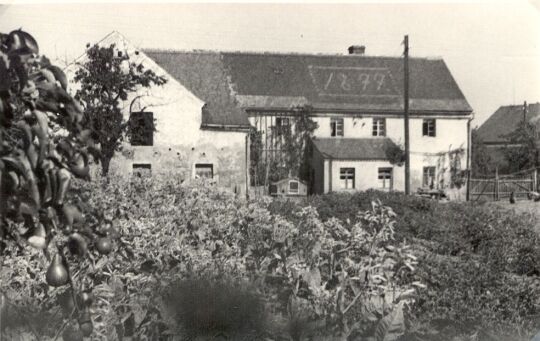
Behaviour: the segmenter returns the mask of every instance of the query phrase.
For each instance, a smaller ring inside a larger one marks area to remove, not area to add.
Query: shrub
[[[217,280],[210,277],[184,279],[177,281],[171,285],[165,298],[168,307],[179,325],[181,325],[188,335],[211,335],[223,334],[238,340],[243,335],[250,335],[251,339],[258,338],[264,333],[265,321],[265,312],[262,299],[252,289],[237,281]]]

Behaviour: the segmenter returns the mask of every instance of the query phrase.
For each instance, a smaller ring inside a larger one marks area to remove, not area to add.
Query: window
[[[198,179],[204,178],[211,179],[213,178],[213,164],[195,164],[195,178]]]
[[[355,187],[355,169],[353,168],[340,168],[340,180],[341,188],[344,189],[354,189]]]
[[[290,123],[289,118],[285,117],[277,117],[276,120],[276,126],[278,127],[285,126],[289,126]]]
[[[344,136],[343,127],[343,118],[332,118],[331,121],[331,136],[333,137],[340,136]]]
[[[298,181],[289,181],[289,193],[295,194],[299,192],[299,185]]]
[[[373,118],[373,125],[372,136],[386,136],[385,118]]]
[[[154,123],[153,112],[134,112],[130,114],[129,125],[129,133],[130,141],[132,146],[153,146]]]
[[[432,166],[428,167],[424,167],[423,170],[423,187],[428,187],[431,189],[435,188],[434,187],[435,181],[435,167]]]
[[[436,136],[436,123],[435,119],[424,119],[423,122],[423,136],[427,136],[434,137]]]
[[[151,164],[147,163],[135,163],[132,165],[133,171],[133,175],[140,177],[152,176],[151,175]]]
[[[378,182],[379,186],[378,187],[382,189],[392,189],[393,184],[392,181],[392,168],[379,168],[378,171]]]

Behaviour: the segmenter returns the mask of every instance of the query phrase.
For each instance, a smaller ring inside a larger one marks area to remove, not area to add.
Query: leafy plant
[[[272,181],[277,181],[286,177],[291,176],[297,177],[310,183],[311,177],[311,140],[313,133],[317,127],[317,123],[310,118],[312,108],[308,106],[301,107],[295,107],[291,109],[291,116],[286,118],[291,122],[285,125],[277,125],[269,128],[268,134],[273,134],[272,143],[275,145],[266,145],[267,141],[262,141],[263,133],[253,128],[250,134],[250,174],[252,181],[252,185],[267,185]],[[274,153],[268,150],[276,150]]]
[[[385,146],[385,152],[386,156],[391,164],[395,165],[402,166],[406,160],[406,155],[404,150],[403,147],[397,144],[393,143],[390,143]]]
[[[39,316],[44,316],[43,321],[56,321],[46,312],[51,303],[46,299],[48,291],[60,287],[71,287],[72,297],[75,302],[67,317],[78,324],[78,328],[87,335],[91,334],[92,322],[87,302],[77,302],[78,289],[74,279],[78,278],[74,263],[95,260],[100,254],[94,247],[96,235],[107,234],[91,216],[83,216],[78,206],[68,200],[70,187],[75,178],[89,179],[89,156],[100,157],[100,148],[88,121],[84,116],[81,104],[67,93],[67,80],[62,70],[51,64],[46,57],[39,57],[39,46],[30,34],[19,29],[6,34],[0,34],[0,186],[0,239],[2,298],[11,308],[12,312],[21,312],[21,318],[39,340],[35,324],[29,323]],[[17,303],[37,307],[42,308],[32,311],[21,308]],[[12,289],[7,296],[3,292],[5,288]],[[52,327],[45,324],[44,329]],[[15,328],[20,325],[10,325]]]
[[[535,124],[525,119],[520,121],[519,122],[517,128],[506,136],[504,137],[508,139],[508,145],[505,149],[505,156],[508,162],[509,172],[514,172],[539,166],[539,154],[537,142],[538,140],[538,132]]]
[[[86,61],[80,64],[80,68],[76,72],[74,80],[81,85],[74,96],[84,104],[84,112],[85,118],[92,127],[96,139],[102,147],[100,158],[103,176],[108,174],[110,161],[119,147],[129,125],[124,119],[122,102],[127,100],[129,94],[142,87],[148,88],[152,85],[163,85],[166,81],[165,77],[156,75],[152,70],[145,69],[143,65],[134,63],[126,53],[119,57],[114,44],[107,47],[95,45],[86,49]]]

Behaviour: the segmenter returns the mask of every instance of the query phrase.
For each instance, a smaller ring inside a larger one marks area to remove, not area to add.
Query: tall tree
[[[508,162],[510,172],[514,172],[539,166],[539,152],[537,143],[538,139],[538,134],[536,125],[527,120],[521,120],[515,130],[509,134],[507,136],[509,143],[505,150],[505,156]]]
[[[492,174],[494,170],[492,163],[492,160],[482,139],[479,135],[477,129],[473,129],[471,135],[471,147],[472,153],[471,157],[472,161],[472,177],[484,176]]]
[[[148,88],[153,85],[163,85],[167,81],[164,77],[156,75],[152,70],[145,70],[144,65],[133,63],[126,54],[119,55],[113,43],[108,48],[95,45],[86,50],[87,59],[76,72],[75,81],[80,83],[80,88],[76,93],[75,98],[82,101],[85,106],[84,115],[91,125],[96,138],[101,145],[102,150],[100,160],[103,175],[108,176],[110,162],[115,153],[119,148],[128,128],[128,122],[124,119],[122,101],[128,100],[128,94],[142,87]]]

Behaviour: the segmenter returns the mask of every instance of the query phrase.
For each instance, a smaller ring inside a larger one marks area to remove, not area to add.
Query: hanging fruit
[[[91,335],[93,330],[93,326],[90,313],[89,308],[85,308],[81,315],[79,319],[79,327],[83,335],[87,337]]]
[[[49,267],[46,274],[46,282],[51,286],[55,287],[59,287],[67,284],[69,280],[67,268],[63,265],[63,260],[60,254],[56,253],[54,257],[52,262]]]
[[[28,243],[34,248],[42,250],[46,248],[47,244],[46,235],[46,231],[43,225],[44,224],[38,223],[32,236],[28,239]]]
[[[97,249],[101,254],[105,255],[111,252],[112,250],[112,244],[111,240],[107,237],[102,237],[97,240],[96,245]]]
[[[93,302],[94,297],[91,291],[86,291],[82,292],[80,297],[81,297],[82,304],[86,307],[89,307]]]
[[[57,187],[55,204],[60,205],[62,205],[64,201],[66,193],[69,187],[71,176],[71,174],[67,169],[63,168],[57,171]]]
[[[70,235],[67,245],[69,250],[72,254],[80,256],[84,256],[86,254],[87,250],[87,243],[84,237],[80,234],[76,232]]]
[[[62,218],[64,218],[62,220],[65,226],[68,230],[72,228],[74,224],[75,225],[78,225],[85,222],[84,216],[80,210],[76,206],[69,204],[64,204],[61,209]]]
[[[88,163],[88,156],[83,152],[79,152],[75,154],[70,163],[70,169],[71,171],[76,177],[84,179],[88,178],[90,169]]]

